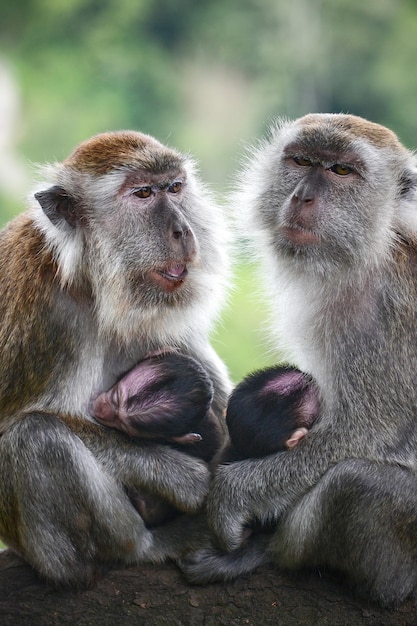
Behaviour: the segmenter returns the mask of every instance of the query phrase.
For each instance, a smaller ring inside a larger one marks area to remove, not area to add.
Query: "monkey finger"
[[[191,432],[183,435],[177,436],[172,437],[171,440],[174,442],[185,445],[191,444],[199,442],[203,440],[203,437],[198,433],[191,433]]]

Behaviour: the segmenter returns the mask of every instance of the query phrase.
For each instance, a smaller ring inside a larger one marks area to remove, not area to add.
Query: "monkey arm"
[[[101,451],[99,446],[93,445],[91,449],[101,463],[124,485],[139,488],[143,487],[167,500],[177,508],[185,512],[192,513],[198,511],[203,504],[208,493],[211,475],[206,463],[187,454],[164,445],[154,444],[134,444],[128,441],[119,441],[116,445],[114,441],[110,450],[105,448]]]
[[[144,443],[130,438],[116,430],[108,429],[72,416],[62,416],[61,418],[78,436],[102,466],[124,486],[138,489],[144,488],[167,500],[180,510],[189,513],[197,511],[203,504],[207,495],[211,476],[208,467],[204,461],[162,444]]]
[[[219,466],[214,477],[207,503],[208,521],[218,540],[219,545],[226,550],[233,550],[239,547],[245,537],[245,526],[254,520],[264,523],[276,520],[302,496],[309,489],[318,482],[328,468],[341,459],[350,457],[348,449],[340,450],[334,443],[335,435],[330,435],[326,429],[319,432],[311,432],[294,450],[279,453],[263,458],[245,460]]]

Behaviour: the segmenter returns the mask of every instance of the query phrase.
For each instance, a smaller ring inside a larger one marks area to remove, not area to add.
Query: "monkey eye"
[[[182,187],[182,182],[180,181],[174,181],[168,188],[168,192],[171,193],[175,193],[173,194],[179,193]]]
[[[140,198],[148,198],[151,196],[152,192],[152,187],[150,186],[145,186],[137,189],[137,190],[132,194]]]
[[[346,176],[352,173],[353,172],[352,168],[349,167],[341,164],[336,164],[329,168],[331,172],[333,172],[340,176]]]
[[[297,165],[304,166],[311,166],[313,165],[312,161],[306,158],[302,157],[293,157],[293,159]]]

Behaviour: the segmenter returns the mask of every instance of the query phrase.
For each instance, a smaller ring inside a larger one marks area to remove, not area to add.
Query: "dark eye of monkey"
[[[150,197],[152,193],[152,190],[151,186],[145,186],[138,189],[134,192],[134,195],[140,198],[148,198]]]
[[[353,172],[352,168],[349,167],[342,164],[336,164],[329,168],[330,170],[338,175],[342,176],[346,176],[352,173]]]
[[[177,193],[181,190],[182,186],[182,182],[180,181],[174,181],[168,188],[168,192],[176,194]]]
[[[306,158],[302,157],[293,157],[293,159],[295,162],[297,164],[301,166],[311,166],[313,165],[312,161]]]
[[[336,163],[328,169],[340,176],[347,176],[353,172],[352,168],[342,164]],[[293,157],[293,159],[296,164],[305,167],[313,166],[313,162],[309,159],[302,157]]]

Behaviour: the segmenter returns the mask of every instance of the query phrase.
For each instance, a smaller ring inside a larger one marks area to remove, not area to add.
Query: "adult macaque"
[[[148,439],[167,443],[192,455],[209,462],[219,450],[224,440],[224,432],[210,407],[213,397],[213,385],[204,368],[192,357],[174,352],[163,352],[148,357],[139,363],[109,390],[101,393],[90,402],[90,412],[95,419],[105,426],[121,430],[130,436]],[[132,503],[138,511],[148,527],[154,527],[175,516],[179,511],[165,499],[160,498],[144,489],[139,489],[126,486],[126,490]]]
[[[219,466],[208,501],[208,518],[220,544],[229,554],[207,549],[184,564],[190,578],[198,582],[237,575],[271,559],[280,567],[293,569],[309,566],[327,566],[344,572],[363,594],[385,604],[401,601],[417,592],[417,338],[417,161],[390,130],[352,115],[313,114],[292,122],[283,122],[257,151],[243,175],[237,207],[249,217],[245,232],[255,232],[256,247],[266,260],[266,270],[277,313],[276,329],[285,342],[289,359],[317,382],[321,403],[320,418],[303,443],[292,450],[263,458]],[[244,527],[253,519],[278,522],[273,537],[254,537],[243,547]]]
[[[226,418],[231,444],[225,451],[223,460],[227,461],[259,457],[294,448],[307,435],[319,413],[319,400],[317,391],[311,378],[295,368],[284,366],[275,366],[249,374],[233,391],[228,402]]]
[[[12,221],[0,234],[0,368],[0,536],[46,578],[58,584],[87,585],[101,569],[116,563],[134,563],[141,559],[157,561],[183,553],[193,538],[166,525],[150,533],[123,488],[143,490],[185,512],[195,512],[203,505],[211,476],[206,462],[165,444],[130,439],[124,433],[97,425],[89,413],[89,400],[109,388],[148,354],[171,347],[200,361],[214,385],[212,410],[220,425],[230,387],[226,370],[208,343],[208,334],[222,302],[228,271],[225,225],[206,188],[197,180],[191,160],[146,135],[131,131],[101,134],[79,145],[65,161],[45,168],[43,183],[32,200],[29,210]]]

